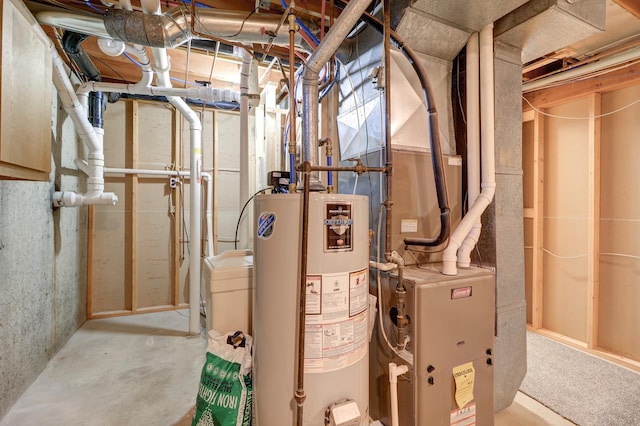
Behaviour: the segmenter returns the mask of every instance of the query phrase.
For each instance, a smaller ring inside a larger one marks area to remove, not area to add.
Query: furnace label
[[[473,366],[473,361],[465,364],[454,367],[452,371],[455,382],[455,399],[458,407],[462,409],[474,399],[474,390],[475,370]]]

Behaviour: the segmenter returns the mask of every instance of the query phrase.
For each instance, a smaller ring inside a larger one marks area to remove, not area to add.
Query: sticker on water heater
[[[352,214],[352,206],[348,203],[326,203],[326,213],[324,221],[325,229],[325,251],[350,251],[353,249],[352,244],[352,227],[353,223]]]
[[[257,225],[257,234],[258,238],[265,239],[269,239],[273,235],[274,227],[277,217],[275,213],[267,212],[262,212],[259,217]]]

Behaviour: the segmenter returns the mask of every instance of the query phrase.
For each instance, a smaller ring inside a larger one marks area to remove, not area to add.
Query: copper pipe
[[[393,173],[393,156],[391,144],[391,93],[390,52],[390,42],[391,30],[390,23],[391,19],[390,12],[391,8],[390,6],[391,0],[383,0],[384,5],[383,9],[384,25],[384,41],[383,45],[384,53],[384,79],[385,101],[385,137],[386,165],[387,170],[386,177],[386,199],[384,203],[386,211],[385,218],[385,253],[390,253],[392,249],[391,244],[392,238],[392,207],[393,203],[392,199],[393,191],[392,181]]]
[[[302,238],[300,258],[300,280],[299,295],[298,318],[298,347],[297,370],[297,388],[294,395],[297,405],[297,426],[303,426],[303,407],[306,396],[304,389],[304,367],[305,361],[304,357],[305,339],[306,317],[306,293],[307,271],[308,241],[308,236],[310,181],[310,171],[303,172],[304,187],[302,205]],[[310,164],[306,161],[303,166],[306,170]]]
[[[358,160],[357,166],[320,166],[322,165],[313,166],[307,161],[297,166],[296,169],[304,173],[308,173],[314,171],[325,171],[344,172],[349,171],[354,172],[360,175],[367,172],[379,172],[383,173],[387,171],[386,167],[371,167],[365,166]]]

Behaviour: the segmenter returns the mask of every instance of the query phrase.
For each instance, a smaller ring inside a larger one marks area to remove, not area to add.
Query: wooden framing
[[[173,199],[172,240],[172,302],[174,306],[180,305],[180,288],[181,240],[182,211],[180,207],[182,201],[180,191],[175,188],[169,188],[173,195]],[[181,121],[181,115],[174,109],[172,113],[172,157],[176,170],[182,163],[182,153],[181,134],[182,130]]]
[[[598,346],[599,290],[599,252],[600,246],[599,241],[600,219],[600,150],[601,128],[601,94],[594,93],[589,96],[589,161],[588,168],[589,172],[588,191],[588,267],[587,275],[588,285],[587,326],[587,344],[590,349]]]
[[[87,266],[87,284],[86,307],[87,318],[91,318],[94,310],[93,299],[93,265],[94,259],[93,238],[95,227],[95,218],[94,205],[89,205],[87,213]]]
[[[534,120],[534,160],[539,162],[533,167],[534,179],[534,206],[524,210],[524,217],[533,219],[534,228],[533,237],[534,261],[533,260],[532,317],[529,329],[556,340],[584,351],[638,371],[640,371],[640,360],[630,358],[623,349],[618,348],[619,353],[614,353],[601,347],[602,332],[599,328],[602,320],[600,313],[601,294],[600,275],[601,163],[601,137],[602,94],[640,85],[640,64],[633,64],[608,73],[600,78],[583,80],[562,86],[527,93],[525,97],[534,107],[523,101],[523,121]],[[587,250],[586,281],[587,297],[585,333],[584,342],[545,328],[543,322],[542,273],[544,249],[543,233],[544,203],[544,121],[550,119],[544,117],[545,108],[571,103],[579,98],[586,99],[588,103],[587,137],[585,141],[588,145],[586,178],[587,192]]]
[[[138,189],[138,175],[128,174],[125,177],[126,203],[127,209],[125,223],[125,233],[128,244],[125,250],[128,280],[128,285],[126,289],[125,302],[126,308],[136,312],[138,306],[137,293],[137,217],[136,213],[138,209],[137,197]],[[138,101],[135,100],[126,104],[126,122],[125,163],[127,168],[137,168],[138,164],[138,145],[139,141],[138,116]]]
[[[587,353],[589,353],[595,356],[603,358],[615,363],[619,364],[636,371],[640,372],[640,362],[629,358],[596,348],[589,348],[587,343],[577,340],[547,329],[536,329],[531,326],[527,326],[528,330],[539,334]]]
[[[635,63],[608,73],[596,79],[587,79],[574,82],[561,86],[534,91],[523,95],[529,102],[537,108],[547,108],[572,101],[587,96],[592,93],[601,93],[616,90],[635,85],[640,83],[640,63]],[[522,102],[524,112],[532,109],[524,99]]]
[[[544,116],[539,112],[535,111],[533,115],[534,128],[533,145],[533,206],[530,212],[533,223],[532,294],[531,308],[532,322],[532,326],[537,329],[543,327],[543,276],[544,246],[543,242],[544,238],[544,142]]]

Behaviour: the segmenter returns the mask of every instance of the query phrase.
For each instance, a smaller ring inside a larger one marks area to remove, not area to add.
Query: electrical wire
[[[622,107],[612,111],[598,115],[590,116],[579,117],[563,116],[551,114],[544,111],[535,107],[525,96],[522,96],[526,103],[535,111],[545,116],[553,118],[569,120],[588,120],[592,118],[600,118],[612,115],[627,109],[636,104],[640,103],[640,98]]]
[[[102,10],[93,5],[89,0],[85,0],[84,4],[88,7],[97,12],[101,14],[102,14],[106,13]]]
[[[245,24],[250,17],[259,10],[259,7],[256,7],[244,18],[238,31],[234,34],[230,35],[220,36],[220,38],[231,38],[236,37],[241,33],[243,29]]]
[[[629,258],[636,259],[640,259],[640,256],[622,253],[604,252],[600,252],[599,255],[602,256],[613,256]],[[588,256],[586,254],[578,256],[560,256],[548,250],[543,248],[544,251],[553,256],[557,258],[564,259],[572,259],[584,257]],[[534,246],[524,246],[525,249],[534,249]]]
[[[235,232],[234,243],[234,248],[237,249],[238,239],[238,234],[239,228],[243,214],[246,208],[253,198],[259,194],[266,191],[273,187],[269,186],[258,191],[251,196],[245,203],[239,215]]]

